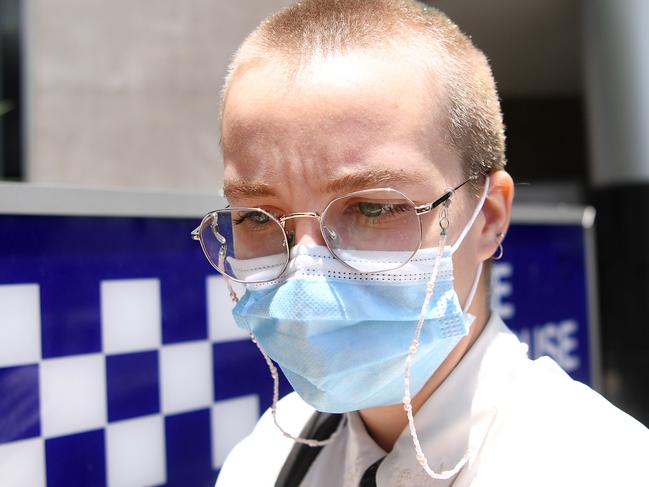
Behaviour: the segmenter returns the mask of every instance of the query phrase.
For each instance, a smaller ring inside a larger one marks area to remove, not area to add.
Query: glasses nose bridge
[[[303,235],[309,235],[308,240],[312,243],[326,245],[326,243],[322,240],[323,236],[322,215],[316,212],[295,212],[283,216],[278,219],[285,231],[288,239],[291,246],[301,240]],[[291,230],[287,230],[285,222],[291,220],[303,219],[305,218],[312,218],[317,221],[317,225],[320,231],[316,233],[312,233],[307,230],[303,229],[300,231],[296,225]]]
[[[283,227],[285,222],[292,219],[303,218],[314,218],[320,223],[322,218],[320,214],[316,212],[293,212],[295,213],[290,213],[279,218],[280,223],[281,223]]]

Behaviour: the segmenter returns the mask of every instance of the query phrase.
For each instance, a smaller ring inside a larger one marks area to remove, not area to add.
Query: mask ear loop
[[[471,217],[458,238],[451,248],[451,255],[457,250],[468,233],[472,227],[479,214],[481,211],[489,191],[490,184],[490,180],[488,176],[485,176],[485,182],[483,191],[479,201]]]
[[[479,214],[489,193],[490,181],[488,175],[485,179],[485,183],[481,197],[469,221],[454,244],[451,249],[451,253],[454,253],[460,245],[472,226]],[[478,266],[474,280],[463,309],[463,313],[466,315],[474,299],[479,283],[483,268],[483,264],[481,261]]]
[[[330,437],[324,440],[317,440],[293,436],[281,427],[277,419],[277,405],[279,401],[279,374],[277,368],[268,355],[257,340],[254,334],[251,333],[250,336],[252,341],[257,347],[263,356],[271,374],[273,381],[273,395],[271,407],[271,413],[275,425],[285,437],[289,438],[298,443],[304,444],[311,447],[320,447],[326,445],[334,440],[342,430],[346,423],[346,417],[343,418],[338,427]],[[222,274],[227,286],[231,300],[236,304],[240,300],[231,285],[230,279],[224,274]],[[224,269],[223,264],[225,253],[220,253],[219,258],[219,267]]]
[[[483,264],[481,261],[478,266],[474,280],[470,291],[467,297],[463,311],[466,316],[470,307],[476,294],[483,268]]]

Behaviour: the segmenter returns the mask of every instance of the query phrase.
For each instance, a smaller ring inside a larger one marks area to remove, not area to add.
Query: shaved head
[[[330,64],[332,59],[360,56],[377,56],[384,59],[393,59],[397,71],[401,62],[418,68],[430,79],[429,88],[421,93],[422,103],[429,103],[431,113],[443,113],[442,121],[436,124],[446,142],[462,158],[464,175],[471,177],[501,169],[505,166],[503,121],[494,80],[486,57],[448,17],[437,9],[409,0],[304,0],[278,12],[262,22],[244,42],[233,58],[223,91],[222,106],[225,111],[229,89],[243,73],[260,65],[280,70],[286,78],[286,90],[299,89],[300,76],[306,72],[312,79],[323,60]],[[480,185],[481,177],[475,184]]]

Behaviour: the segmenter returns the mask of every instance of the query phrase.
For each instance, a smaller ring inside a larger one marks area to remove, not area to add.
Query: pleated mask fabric
[[[438,248],[420,249],[406,265],[393,271],[377,273],[356,272],[335,259],[326,247],[314,245],[298,245],[292,248],[288,267],[280,279],[266,283],[247,285],[246,292],[234,309],[233,314],[238,326],[252,334],[266,352],[279,366],[297,393],[318,411],[339,413],[401,402],[403,392],[404,361],[421,312],[421,307],[436,257],[440,259],[439,270],[420,339],[421,344],[411,366],[410,383],[414,394],[419,391],[460,340],[467,335],[472,317],[466,319],[453,285],[452,247],[445,246],[438,257]],[[392,251],[348,251],[347,259],[360,259],[367,265],[385,266],[385,262],[402,262],[410,255]],[[232,268],[242,274],[254,273],[269,266],[277,265],[277,255],[255,259],[255,264],[230,258]]]

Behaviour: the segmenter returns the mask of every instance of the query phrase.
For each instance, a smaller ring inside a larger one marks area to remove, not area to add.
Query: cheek
[[[461,305],[465,305],[466,299],[473,284],[480,261],[478,254],[478,237],[479,233],[478,229],[474,227],[466,236],[458,249],[453,255],[454,276],[455,282],[455,288],[459,296]]]
[[[429,248],[434,247],[438,244],[440,236],[439,216],[438,216],[437,212],[433,212],[419,216],[422,230],[422,239],[421,248]]]

